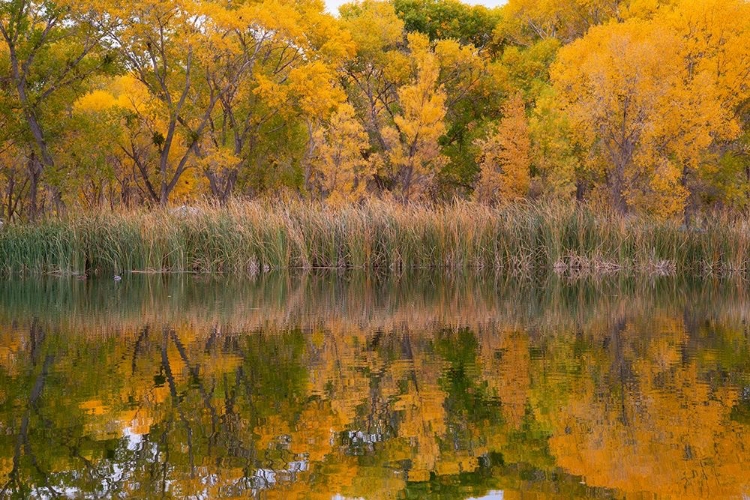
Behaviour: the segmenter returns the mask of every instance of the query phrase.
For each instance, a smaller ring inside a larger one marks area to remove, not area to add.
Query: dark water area
[[[124,276],[122,281],[53,279],[0,282],[0,498],[190,498],[335,499],[750,498],[750,287],[747,283],[626,278],[567,281],[417,274],[395,277],[326,274],[266,275],[255,280],[186,276]]]

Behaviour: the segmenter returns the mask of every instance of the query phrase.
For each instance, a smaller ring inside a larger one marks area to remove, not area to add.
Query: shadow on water
[[[61,496],[141,497],[376,498],[514,498],[533,491],[534,498],[600,498],[740,498],[750,492],[750,290],[745,283],[623,278],[608,280],[494,280],[484,277],[419,274],[387,277],[357,273],[269,274],[250,281],[196,276],[125,276],[122,281],[35,280],[0,283],[0,497]]]

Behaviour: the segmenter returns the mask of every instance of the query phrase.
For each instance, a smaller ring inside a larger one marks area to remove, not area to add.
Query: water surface
[[[750,295],[747,284],[628,279],[566,282],[420,275],[384,278],[357,274],[269,275],[250,282],[216,278],[124,276],[124,281],[59,279],[0,283],[0,497],[183,498],[490,498],[749,498],[750,490]]]

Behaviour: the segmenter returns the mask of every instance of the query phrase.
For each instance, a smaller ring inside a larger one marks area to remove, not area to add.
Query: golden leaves
[[[197,197],[209,192],[224,201],[235,192],[256,194],[282,188],[330,196],[345,193],[337,202],[361,199],[360,187],[369,184],[371,194],[405,200],[467,197],[511,199],[546,196],[604,202],[622,211],[638,210],[662,217],[676,217],[690,203],[742,207],[748,204],[746,101],[750,98],[750,8],[744,0],[510,0],[495,17],[482,15],[482,26],[453,26],[419,27],[421,14],[387,1],[364,0],[343,5],[339,19],[326,13],[320,0],[199,1],[113,0],[101,2],[63,0],[65,22],[55,24],[42,45],[34,50],[34,33],[43,32],[49,16],[42,3],[29,5],[25,45],[16,54],[39,50],[26,81],[27,91],[43,97],[43,106],[8,85],[0,98],[6,135],[2,145],[23,155],[36,148],[46,149],[45,163],[62,162],[62,169],[45,171],[43,180],[77,203],[82,169],[92,164],[74,157],[98,134],[128,139],[95,146],[99,172],[106,172],[107,196],[113,207],[120,191],[137,184],[138,202],[167,203],[178,185],[183,197]],[[344,126],[341,117],[330,119],[346,102],[362,130],[346,132],[334,149],[349,151],[345,160],[332,161],[332,131]],[[500,117],[500,104],[520,93],[529,117],[525,130]],[[25,120],[39,116],[43,136],[28,141],[30,127],[15,111],[32,105],[39,108]],[[4,79],[12,72],[10,45],[0,42]],[[333,172],[359,172],[352,177],[331,182]],[[446,27],[462,36],[444,40]],[[26,159],[18,157],[8,163],[20,166]],[[312,168],[321,177],[311,184]],[[485,143],[475,140],[490,130]],[[529,135],[528,148],[518,137]],[[73,121],[58,124],[61,115]]]
[[[731,34],[714,21],[723,14],[743,18],[735,1],[705,1],[681,3],[673,9],[662,9],[650,19],[636,19],[594,27],[582,38],[561,49],[558,61],[552,66],[551,75],[562,107],[570,118],[582,148],[591,150],[587,166],[594,171],[601,167],[613,200],[624,199],[619,209],[635,208],[664,217],[682,213],[688,195],[695,187],[692,176],[711,160],[706,156],[715,141],[736,139],[740,127],[732,109],[745,97],[731,88],[736,88],[741,71],[725,61],[724,54],[733,50],[742,61],[742,51],[747,52],[742,34]]]
[[[493,203],[499,202],[506,203],[526,196],[530,186],[530,138],[523,100],[520,95],[515,95],[508,100],[503,107],[503,118],[494,132],[485,140],[480,140],[476,143],[480,150],[477,160],[481,170],[480,179],[474,195],[481,201]]]
[[[356,46],[357,54],[365,58],[376,58],[392,49],[403,40],[404,23],[396,15],[393,5],[389,2],[373,0],[364,0],[360,2],[347,4],[341,7],[341,14],[343,26],[347,29]]]
[[[444,89],[438,85],[439,72],[440,68],[436,57],[431,51],[428,40],[424,35],[412,34],[409,39],[416,68],[416,75],[411,84],[402,86],[398,91],[401,113],[394,117],[394,128],[384,132],[390,140],[389,161],[403,172],[402,187],[403,198],[407,200],[413,195],[424,195],[430,187],[432,176],[447,162],[439,147],[438,138],[445,133],[446,95]]]
[[[312,162],[315,170],[320,191],[327,197],[328,202],[335,205],[359,200],[365,197],[368,178],[373,172],[372,164],[364,158],[363,153],[368,147],[367,135],[356,116],[354,108],[347,104],[342,104],[334,114],[325,128],[317,133],[316,140],[319,144]]]

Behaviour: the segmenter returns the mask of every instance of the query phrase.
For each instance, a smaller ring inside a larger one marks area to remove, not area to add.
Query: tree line
[[[24,220],[71,210],[165,205],[209,197],[223,203],[232,197],[296,196],[340,205],[373,196],[404,202],[473,199],[492,204],[544,198],[576,200],[619,212],[690,218],[699,211],[718,210],[746,213],[750,204],[750,4],[744,0],[513,0],[494,10],[450,0],[357,1],[342,6],[337,16],[326,13],[322,1],[93,0],[3,0],[0,6],[0,217]]]

